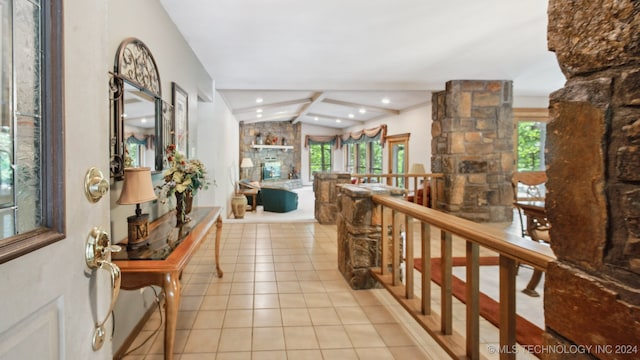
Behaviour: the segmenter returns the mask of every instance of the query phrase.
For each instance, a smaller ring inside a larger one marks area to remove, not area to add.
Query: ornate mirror
[[[135,38],[128,38],[121,43],[116,54],[114,69],[110,84],[113,106],[113,123],[111,129],[111,175],[117,180],[122,179],[125,167],[149,167],[153,170],[159,171],[163,170],[163,150],[166,143],[164,139],[170,136],[167,125],[166,110],[169,106],[161,99],[161,91],[160,78],[155,61],[150,51],[143,42]]]

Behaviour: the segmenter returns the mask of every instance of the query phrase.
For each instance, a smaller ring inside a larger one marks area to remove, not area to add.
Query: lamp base
[[[148,224],[149,214],[141,214],[127,217],[128,225],[128,248],[134,248],[142,246],[149,236]]]

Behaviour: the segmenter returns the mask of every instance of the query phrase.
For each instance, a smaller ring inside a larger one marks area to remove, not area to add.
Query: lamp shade
[[[243,168],[249,168],[254,167],[254,165],[251,159],[246,157],[242,159],[240,167]]]
[[[150,168],[146,167],[140,168],[125,168],[124,173],[124,177],[123,188],[120,197],[116,203],[124,205],[134,204],[138,204],[153,200],[157,198],[152,184]]]
[[[426,172],[424,165],[419,163],[413,163],[411,166],[410,170],[410,174],[425,174]]]

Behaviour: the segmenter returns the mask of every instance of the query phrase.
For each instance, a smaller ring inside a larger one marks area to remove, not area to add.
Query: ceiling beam
[[[242,120],[240,121],[246,124],[273,121],[288,121],[296,117],[298,113],[285,113],[283,114],[278,114],[266,117],[248,120]]]
[[[324,100],[325,96],[326,95],[322,92],[315,92],[312,97],[312,101],[304,106],[303,108],[297,116],[292,122],[292,124],[296,124],[298,122],[306,115],[307,115],[312,106]]]
[[[381,107],[367,105],[350,102],[338,100],[330,99],[323,99],[323,102],[330,104],[338,105],[353,108],[363,108],[374,111],[378,112],[382,112],[387,114],[396,115],[400,114],[400,110],[393,109]]]
[[[302,99],[298,99],[280,102],[276,103],[264,104],[254,106],[238,109],[233,110],[231,114],[236,114],[248,112],[254,112],[258,109],[269,110],[267,109],[277,108],[285,106],[297,105],[302,104],[307,104],[312,102],[314,98],[304,98]]]
[[[315,117],[332,120],[341,119],[339,120],[348,121],[358,122],[362,123],[369,120],[361,120],[353,118],[346,118],[342,117],[342,118],[334,116],[331,116],[313,113],[308,113],[307,116],[311,117]]]

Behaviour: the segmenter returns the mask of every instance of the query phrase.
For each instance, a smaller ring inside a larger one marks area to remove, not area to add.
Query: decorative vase
[[[176,202],[176,226],[180,226],[192,220],[188,215],[192,209],[193,197],[191,191],[187,191],[182,193],[175,192]]]
[[[234,218],[240,219],[244,218],[246,211],[247,204],[248,204],[246,196],[243,194],[236,194],[232,197],[231,201],[231,205],[232,211],[234,215]]]

